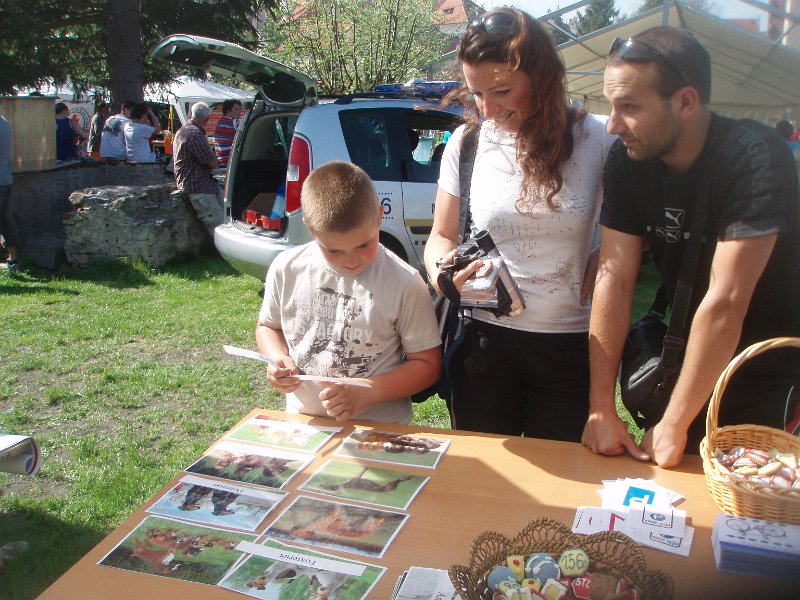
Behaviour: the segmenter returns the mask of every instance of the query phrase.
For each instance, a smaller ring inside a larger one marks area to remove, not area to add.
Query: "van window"
[[[368,110],[349,110],[339,112],[340,121],[346,145],[351,161],[359,166],[367,172],[373,180],[385,181],[389,180],[396,181],[400,180],[400,169],[397,154],[390,142],[389,135],[390,130],[383,112]]]
[[[460,124],[460,120],[456,116],[439,113],[423,113],[419,111],[410,111],[403,114],[403,120],[409,140],[412,160],[407,171],[407,180],[415,182],[436,183],[438,179],[441,157],[448,139],[453,130]]]

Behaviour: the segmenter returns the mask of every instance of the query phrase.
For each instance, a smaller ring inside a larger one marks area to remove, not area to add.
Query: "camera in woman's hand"
[[[488,310],[498,316],[515,316],[525,310],[525,304],[518,287],[488,232],[484,230],[477,233],[458,249],[458,254],[447,263],[436,263],[441,270],[437,280],[438,287],[446,297],[455,303],[467,308],[480,308]],[[475,260],[481,260],[483,264],[480,269],[467,279],[459,292],[453,281],[453,275]]]

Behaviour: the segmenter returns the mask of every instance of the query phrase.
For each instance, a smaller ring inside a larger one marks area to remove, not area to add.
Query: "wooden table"
[[[797,598],[796,583],[719,573],[715,567],[710,538],[714,520],[719,512],[706,490],[700,457],[686,457],[679,469],[665,470],[627,457],[599,457],[577,444],[500,436],[452,430],[432,430],[419,427],[379,424],[376,428],[448,438],[453,441],[425,487],[409,507],[410,518],[381,560],[365,560],[388,567],[369,598],[387,600],[399,575],[411,565],[447,569],[453,564],[466,564],[470,543],[479,532],[490,529],[511,537],[532,519],[548,515],[570,526],[578,505],[600,506],[601,480],[629,477],[650,479],[687,497],[682,505],[696,530],[689,559],[644,548],[648,566],[670,572],[675,582],[675,599],[746,598]],[[140,522],[152,501],[148,501],[61,577],[40,596],[40,600],[92,599],[137,600],[144,598],[163,599],[232,600],[245,597],[225,589],[103,567],[95,564]],[[353,426],[352,421],[319,452],[316,459],[284,489],[290,492],[286,505],[296,496],[296,488],[328,459]],[[341,425],[332,420],[298,415],[289,418],[321,425]],[[285,413],[257,410],[245,418],[260,414],[288,417]],[[179,475],[155,496],[160,497],[178,481]],[[357,558],[346,553],[324,550],[344,557]],[[374,421],[354,423],[376,427]],[[259,532],[275,517],[269,516]]]

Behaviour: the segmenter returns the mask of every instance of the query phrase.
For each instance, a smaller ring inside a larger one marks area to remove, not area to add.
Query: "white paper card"
[[[240,551],[287,563],[302,565],[311,567],[316,569],[356,576],[362,575],[365,569],[364,565],[311,556],[307,554],[299,554],[245,541],[243,541],[238,544],[236,549]]]

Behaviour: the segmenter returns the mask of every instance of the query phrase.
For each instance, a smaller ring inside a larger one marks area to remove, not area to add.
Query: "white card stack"
[[[639,544],[649,547],[684,556],[689,555],[694,532],[694,528],[686,524],[686,512],[673,507],[685,499],[680,494],[661,486],[650,480],[628,478],[603,481],[603,488],[598,492],[602,498],[601,507],[578,507],[572,529],[573,533],[588,534],[604,531],[619,531],[626,534]]]

